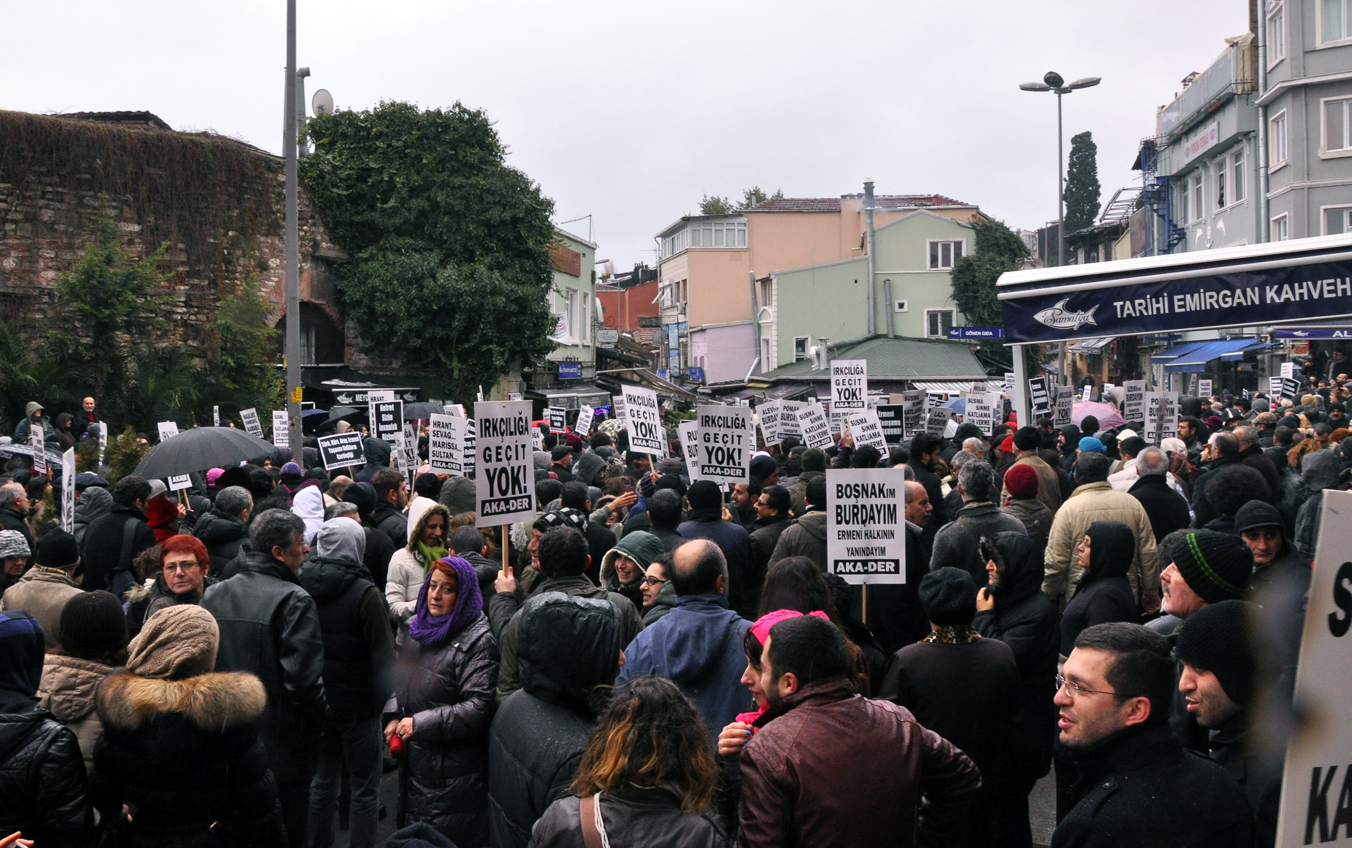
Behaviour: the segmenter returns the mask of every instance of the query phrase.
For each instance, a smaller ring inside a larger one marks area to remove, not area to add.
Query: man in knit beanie
[[[1207,743],[1211,758],[1232,774],[1243,789],[1255,813],[1255,846],[1274,845],[1281,783],[1280,762],[1265,765],[1250,726],[1249,705],[1255,701],[1255,655],[1250,622],[1257,613],[1256,606],[1237,600],[1224,600],[1211,605],[1191,616],[1178,633],[1175,652],[1182,668],[1178,684],[1190,714],[1209,732]]]
[[[1172,561],[1161,573],[1162,596],[1161,609],[1184,620],[1208,605],[1241,597],[1253,571],[1253,554],[1242,539],[1230,534],[1207,530],[1199,530],[1188,534],[1170,550]]]
[[[1036,498],[1042,503],[1053,513],[1061,506],[1060,488],[1056,471],[1038,456],[1041,437],[1036,427],[1026,426],[1016,430],[1013,436],[1013,446],[1016,452],[1016,460],[1009,470],[1026,465],[1036,472],[1038,482]],[[1006,471],[1005,484],[1008,485],[1008,471]]]
[[[1004,500],[1000,511],[1018,518],[1039,550],[1045,549],[1048,534],[1054,519],[1054,514],[1039,497],[1040,483],[1038,473],[1031,464],[1010,466],[1004,477]]]
[[[82,591],[74,579],[74,573],[82,561],[73,535],[57,529],[45,532],[37,546],[35,567],[31,569],[13,586],[6,590],[0,598],[0,610],[27,610],[40,623],[48,651],[59,646],[60,619],[63,608],[71,598],[81,595]]]

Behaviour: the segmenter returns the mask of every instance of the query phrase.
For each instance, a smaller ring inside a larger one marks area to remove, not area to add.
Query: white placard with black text
[[[477,469],[476,474],[476,508],[479,526],[494,526],[532,519],[535,515],[535,483],[531,432],[532,406],[531,401],[490,401],[475,403]]]
[[[827,573],[839,575],[849,584],[898,584],[906,582],[905,478],[903,469],[830,469],[826,472],[827,490]]]

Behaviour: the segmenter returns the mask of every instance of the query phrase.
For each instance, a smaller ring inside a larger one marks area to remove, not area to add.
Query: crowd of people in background
[[[755,452],[748,482],[729,487],[690,478],[673,425],[665,459],[631,451],[621,421],[599,419],[590,432],[545,433],[534,458],[537,516],[507,528],[479,524],[473,478],[390,468],[391,446],[367,436],[364,466],[329,473],[313,441],[240,466],[206,470],[185,493],[169,493],[165,481],[78,473],[73,533],[40,507],[54,483],[16,455],[0,481],[0,837],[16,830],[42,847],[93,846],[331,846],[340,827],[353,848],[375,846],[380,819],[397,817],[390,846],[1000,846],[1032,846],[1029,794],[1050,773],[1056,784],[1055,846],[1273,846],[1283,758],[1258,721],[1289,707],[1324,490],[1345,488],[1352,471],[1343,383],[1313,380],[1301,398],[1183,397],[1179,429],[1150,445],[1141,421],[1104,429],[1092,415],[1070,425],[1009,420],[988,433],[962,422],[948,439],[922,432],[884,452],[844,437],[823,450],[788,439]],[[861,590],[827,569],[827,479],[831,468],[895,468],[905,479],[906,582]],[[87,438],[98,418],[94,399],[53,422],[32,402],[13,440],[40,428],[60,447]],[[399,770],[396,809],[381,805],[382,775]]]

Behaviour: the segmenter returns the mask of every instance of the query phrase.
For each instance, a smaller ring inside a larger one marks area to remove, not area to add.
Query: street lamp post
[[[298,253],[297,90],[299,83],[296,64],[296,0],[287,0],[286,85],[284,91],[285,114],[284,129],[285,219],[285,332],[284,345],[289,441],[294,456],[298,456],[301,444],[300,371],[300,318]]]

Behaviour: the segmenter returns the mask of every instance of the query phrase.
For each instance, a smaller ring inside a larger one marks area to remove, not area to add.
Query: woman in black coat
[[[401,781],[400,826],[405,820],[429,823],[459,846],[485,845],[489,841],[487,811],[488,733],[494,712],[499,663],[498,649],[484,613],[475,567],[460,557],[450,556],[433,562],[422,586],[395,677],[396,711],[387,723],[385,736],[399,735],[404,749],[405,780]]]
[[[258,677],[245,673],[212,673],[220,635],[214,618],[199,605],[175,605],[153,614],[131,644],[126,673],[115,673],[102,682],[95,700],[104,733],[95,749],[89,794],[105,821],[118,821],[125,806],[133,813],[123,824],[122,846],[193,848],[244,846],[279,848],[288,845],[275,783],[254,725],[266,705],[266,693]]]
[[[1116,521],[1095,521],[1087,528],[1085,536],[1077,550],[1081,569],[1075,594],[1063,612],[1060,627],[1060,656],[1069,656],[1081,631],[1092,625],[1110,622],[1136,622],[1138,617],[1135,599],[1127,576],[1136,551],[1135,534],[1125,523]]]
[[[981,540],[981,555],[986,561],[990,584],[979,592],[973,625],[982,636],[1005,642],[1013,651],[1020,678],[1020,695],[1017,703],[1006,775],[998,783],[993,812],[996,833],[1002,834],[1002,844],[1032,845],[1028,813],[1028,795],[1037,781],[1049,771],[1056,728],[1057,708],[1053,702],[1059,645],[1056,610],[1041,590],[1044,573],[1043,556],[1026,534],[1007,531]]]

